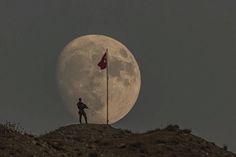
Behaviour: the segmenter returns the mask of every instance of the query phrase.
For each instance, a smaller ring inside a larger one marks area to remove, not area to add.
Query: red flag
[[[105,53],[98,64],[98,65],[102,71],[104,69],[107,67],[107,52],[105,52]]]

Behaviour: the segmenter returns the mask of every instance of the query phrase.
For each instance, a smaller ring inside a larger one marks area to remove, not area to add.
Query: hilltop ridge
[[[114,128],[109,125],[102,125],[94,124],[82,125],[75,124],[63,127],[62,127],[39,137],[27,134],[22,134],[14,130],[7,128],[0,124],[0,156],[3,157],[58,157],[76,157],[80,156],[85,157],[155,157],[228,157],[236,157],[236,155],[218,146],[199,137],[192,135],[189,129],[182,130],[176,125],[171,125],[163,129],[158,129],[146,132],[147,133],[133,133],[127,130],[118,129]]]

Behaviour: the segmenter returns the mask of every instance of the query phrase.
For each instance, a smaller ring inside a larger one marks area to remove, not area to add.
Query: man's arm
[[[88,109],[87,105],[83,103],[85,108]]]
[[[79,110],[79,103],[76,104],[76,105]]]

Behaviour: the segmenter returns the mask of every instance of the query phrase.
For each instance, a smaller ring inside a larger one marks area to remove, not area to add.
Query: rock
[[[121,143],[117,145],[117,148],[125,148],[126,146],[126,144],[122,143]]]

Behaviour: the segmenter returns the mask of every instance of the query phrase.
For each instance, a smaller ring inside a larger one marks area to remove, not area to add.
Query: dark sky
[[[236,61],[236,0],[172,0],[139,0],[102,0],[96,1],[82,0],[0,0],[0,7],[0,118],[2,122],[7,120],[15,123],[19,123],[29,132],[37,134],[68,124],[76,122],[67,111],[58,93],[55,74],[57,58],[64,46],[73,39],[79,36],[87,34],[104,34],[112,37],[124,43],[133,53],[139,63],[142,77],[142,85],[140,95],[136,105],[127,116],[115,125],[116,127],[127,128],[138,132],[156,128],[163,127],[170,123],[179,125],[183,128],[191,128],[194,134],[201,136],[220,145],[227,144],[232,151],[236,152],[236,124]]]

